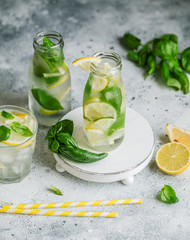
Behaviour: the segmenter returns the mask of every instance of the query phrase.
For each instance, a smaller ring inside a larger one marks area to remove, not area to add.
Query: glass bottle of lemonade
[[[54,31],[45,31],[37,34],[34,38],[33,42],[34,50],[34,54],[29,69],[29,107],[31,111],[37,119],[39,124],[46,126],[50,126],[54,124],[65,114],[71,109],[71,84],[70,73],[65,61],[63,53],[63,48],[64,44],[62,36],[58,33]]]
[[[98,151],[110,151],[116,148],[120,145],[123,140],[124,136],[125,121],[126,101],[125,91],[123,83],[121,77],[121,68],[122,68],[120,56],[113,52],[110,51],[106,52],[97,52],[92,56],[101,59],[98,65],[91,63],[90,70],[90,75],[85,87],[83,99],[83,110],[84,130],[85,136],[89,145],[94,149]]]

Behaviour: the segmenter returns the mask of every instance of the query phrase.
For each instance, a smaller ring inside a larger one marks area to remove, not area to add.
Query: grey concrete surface
[[[139,36],[144,42],[165,33],[176,33],[179,37],[179,45],[180,51],[190,45],[190,2],[183,0],[157,0],[153,1],[149,0],[136,1],[122,0],[98,1],[78,0],[35,0],[31,1],[17,0],[0,0],[0,105],[7,104],[14,104],[20,106],[27,107],[27,71],[33,53],[32,42],[33,36],[41,30],[52,29],[62,33],[65,42],[64,53],[71,72],[72,80],[72,109],[82,105],[82,94],[87,77],[86,73],[72,67],[71,62],[80,57],[90,55],[95,51],[105,49],[111,49],[119,53],[122,58],[123,66],[122,74],[127,96],[127,105],[139,112],[149,121],[153,129],[156,141],[156,148],[169,141],[165,129],[166,122],[181,124],[179,125],[190,129],[190,94],[186,95],[168,88],[157,77],[153,76],[144,81],[142,70],[126,59],[126,52],[120,44],[118,38],[128,31]],[[0,240],[31,240],[46,239],[90,240],[157,239],[183,240],[190,239],[190,168],[178,176],[169,176],[160,171],[157,167],[154,158],[143,171],[136,176],[134,184],[130,186],[126,186],[119,182],[104,184],[86,182],[76,178],[67,173],[61,174],[55,171],[55,161],[44,140],[47,130],[43,127],[39,127],[36,149],[33,159],[32,173],[20,183],[6,185],[0,183],[0,204],[39,202],[52,202],[106,199],[131,198],[142,197],[144,201],[142,205],[108,207],[110,211],[119,211],[119,218],[113,219],[65,218],[0,214]],[[180,202],[173,205],[167,205],[157,200],[157,195],[164,184],[169,184],[175,189]],[[63,191],[63,196],[57,196],[47,190],[51,183]],[[96,206],[93,210],[101,210],[102,208]],[[109,210],[105,206],[104,210]]]

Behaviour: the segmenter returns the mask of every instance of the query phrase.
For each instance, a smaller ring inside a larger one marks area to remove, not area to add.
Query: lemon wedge
[[[86,105],[84,105],[84,116],[88,119],[93,122],[96,120],[104,118],[109,118],[116,119],[117,115],[115,108],[113,108],[110,104],[103,102],[93,102]]]
[[[96,67],[102,60],[102,59],[97,57],[93,57],[89,56],[91,57],[86,57],[80,58],[74,61],[73,62],[72,64],[76,67],[80,68],[87,72],[90,72],[90,67],[92,62]]]
[[[39,112],[44,115],[54,115],[58,113],[58,110],[52,110],[40,109]]]
[[[172,141],[173,143],[173,141],[181,143],[188,147],[190,150],[190,131],[186,130],[182,128],[168,123],[166,126],[166,128],[170,141]]]
[[[176,142],[170,142],[172,143],[168,143],[160,147],[156,154],[156,162],[158,167],[164,172],[168,174],[177,174],[181,173],[189,167],[190,163],[190,152],[188,148],[184,145],[180,143]]]

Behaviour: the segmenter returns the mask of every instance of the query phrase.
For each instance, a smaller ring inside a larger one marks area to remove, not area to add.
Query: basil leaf
[[[43,46],[47,47],[51,48],[49,47],[55,46],[55,45],[51,40],[46,37],[43,37]]]
[[[48,139],[55,138],[56,134],[56,131],[52,126],[48,131],[47,135],[45,139],[47,140]]]
[[[11,123],[10,126],[12,130],[21,136],[25,137],[29,137],[33,135],[33,134],[30,129],[26,126],[20,123],[20,122],[15,121]]]
[[[53,153],[57,153],[59,148],[59,142],[56,140],[54,140],[51,142],[50,149]]]
[[[148,57],[149,51],[150,53],[150,49],[149,45],[144,45],[142,49],[138,52],[138,64],[139,66],[143,66],[146,65]]]
[[[181,64],[184,70],[190,73],[190,47],[186,48],[181,54]]]
[[[179,200],[176,196],[176,194],[174,190],[171,186],[167,185],[163,185],[165,186],[161,189],[160,195],[161,201],[164,201],[162,202],[170,204],[178,202]]]
[[[63,133],[61,132],[65,133],[68,133],[71,137],[73,132],[74,126],[74,125],[73,121],[66,119],[64,120],[62,120],[58,122],[58,123],[54,125],[54,127],[56,130],[57,135],[59,133]]]
[[[165,60],[167,60],[174,56],[176,56],[178,53],[178,47],[176,43],[170,40],[162,39],[160,41],[153,43],[153,51],[154,55],[159,57]]]
[[[31,90],[33,95],[33,96],[35,99],[39,104],[40,105],[44,108],[48,110],[59,110],[63,109],[63,108],[57,99],[47,93],[46,92],[46,91],[39,89],[33,89]]]
[[[131,51],[128,52],[127,57],[128,59],[134,62],[138,62],[138,53],[131,50]]]
[[[132,50],[137,49],[138,49],[138,48],[141,44],[141,40],[133,35],[128,33],[124,34],[123,38],[123,42],[126,46],[127,47]]]
[[[171,77],[170,73],[170,69],[167,63],[167,62],[162,60],[160,64],[160,72],[163,79],[166,83],[168,86],[173,87],[177,90],[180,90],[181,88],[181,84],[178,79],[177,79],[173,77]]]
[[[183,90],[184,94],[190,93],[189,92],[189,80],[186,74],[182,71],[180,71],[174,67],[174,71],[173,76],[178,79],[181,85],[181,89]]]
[[[63,195],[61,191],[57,188],[55,186],[51,185],[49,190],[55,194],[58,195]]]
[[[11,130],[5,126],[1,125],[3,126],[0,126],[0,142],[5,141],[8,139],[9,139],[9,138],[11,134]]]
[[[148,57],[147,64],[149,68],[149,69],[146,74],[145,78],[153,73],[156,69],[156,57],[152,54],[151,53]]]
[[[59,133],[57,136],[57,140],[58,142],[63,144],[67,146],[78,147],[78,144],[73,137],[72,137],[67,133]]]
[[[170,40],[177,44],[178,42],[178,37],[174,34],[165,34],[160,37],[161,39]]]
[[[11,114],[3,110],[1,113],[1,116],[7,119],[12,120],[14,119],[14,116]]]

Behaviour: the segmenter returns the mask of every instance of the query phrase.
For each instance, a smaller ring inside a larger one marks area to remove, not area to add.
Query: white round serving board
[[[131,184],[134,179],[134,175],[143,170],[151,160],[154,150],[154,139],[153,132],[147,120],[137,112],[130,108],[126,108],[125,136],[123,141],[121,145],[116,149],[108,153],[108,157],[104,159],[97,162],[88,164],[82,163],[78,163],[71,161],[64,157],[57,154],[53,154],[57,162],[56,167],[57,171],[62,172],[66,171],[75,176],[84,180],[95,182],[108,182],[121,181],[125,184]],[[74,123],[74,129],[73,136],[76,140],[81,148],[96,152],[88,146],[84,137],[83,132],[83,114],[82,107],[79,107],[66,114],[62,119],[71,119]]]

